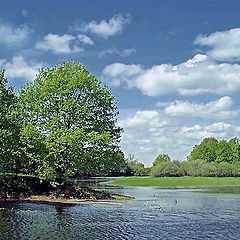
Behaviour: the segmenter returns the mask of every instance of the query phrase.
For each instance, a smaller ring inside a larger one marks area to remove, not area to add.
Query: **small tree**
[[[170,156],[166,154],[159,154],[153,163],[153,166],[155,166],[160,163],[165,162],[170,162],[171,160]]]

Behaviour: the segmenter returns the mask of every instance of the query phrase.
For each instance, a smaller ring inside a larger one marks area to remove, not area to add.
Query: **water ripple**
[[[127,239],[139,240],[143,239],[197,239],[240,239],[240,208],[240,199],[239,195],[230,195],[226,196],[203,193],[194,193],[187,191],[174,191],[150,188],[127,188],[121,189],[121,193],[128,195],[134,195],[137,200],[126,201],[122,201],[122,207],[116,206],[86,205],[69,206],[28,203],[0,203],[0,239],[3,240],[55,240],[98,239]]]

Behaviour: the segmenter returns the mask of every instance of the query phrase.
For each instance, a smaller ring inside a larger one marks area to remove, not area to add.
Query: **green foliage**
[[[38,165],[36,170],[41,177],[45,179],[49,179],[53,182],[60,184],[66,179],[77,171],[92,173],[98,173],[112,167],[112,158],[116,161],[120,159],[117,155],[121,129],[116,126],[116,117],[118,113],[115,103],[115,98],[111,94],[110,89],[104,86],[98,81],[96,77],[90,74],[83,65],[77,62],[67,62],[51,68],[41,68],[36,80],[21,90],[20,97],[20,104],[22,112],[24,116],[24,128],[23,132],[27,143],[26,154],[32,161],[32,165]]]
[[[184,175],[191,176],[201,176],[210,177],[217,176],[217,172],[216,165],[215,163],[210,163],[203,160],[196,160],[194,161],[186,161],[182,163],[181,168],[184,174]]]
[[[165,176],[180,176],[205,177],[236,177],[240,176],[240,162],[231,163],[229,162],[207,162],[206,160],[196,159],[198,160],[190,161],[185,161],[181,162],[179,161],[167,162],[161,163],[157,165],[152,167],[151,170],[150,175],[152,176],[156,176],[160,177]],[[173,166],[169,174],[167,174],[166,166],[165,165],[169,166]]]
[[[170,156],[166,154],[159,154],[153,163],[153,166],[155,166],[160,163],[165,162],[170,162],[171,160]]]
[[[200,144],[195,146],[190,154],[189,159],[189,161],[194,161],[199,159],[203,160],[207,162],[218,162],[216,163],[225,162],[234,163],[239,162],[240,158],[240,147],[239,140],[238,138],[234,138],[230,140],[227,142],[226,140],[222,140],[218,142],[215,138],[205,138]]]
[[[214,138],[205,138],[201,143],[200,145],[196,145],[191,153],[189,157],[189,161],[192,161],[200,159],[209,162],[214,162],[216,159],[216,151],[218,143],[218,141]]]
[[[19,174],[16,180],[16,174],[7,173],[3,173],[5,174],[0,174],[0,184],[1,188],[0,197],[5,199],[9,197],[14,198],[16,198],[30,194],[32,192],[36,194],[41,192],[45,192],[51,189],[51,186],[46,182],[41,181],[38,177],[34,176],[28,175]]]
[[[204,163],[201,168],[200,170],[199,168],[200,172],[198,176],[209,177],[213,177],[218,176],[217,173],[217,168],[216,164],[207,162],[208,163]]]
[[[231,163],[225,162],[220,162],[217,166],[217,176],[222,177],[226,177],[233,176],[233,165],[229,164]]]
[[[165,177],[176,176],[180,176],[182,175],[181,170],[177,165],[171,162],[161,162],[151,168],[150,175],[156,177]]]
[[[108,150],[108,152],[104,151],[99,151],[101,152],[97,153],[100,161],[103,162],[98,166],[95,167],[99,170],[95,173],[98,175],[105,176],[115,176],[124,175],[126,170],[127,164],[125,160],[123,152],[119,150],[120,151],[114,151]],[[92,167],[91,165],[89,170],[91,173],[91,167]]]
[[[115,97],[111,95],[110,89],[99,82],[97,78],[89,73],[83,65],[77,62],[67,62],[51,68],[44,68],[40,69],[36,80],[21,90],[19,98],[14,94],[13,88],[7,88],[7,81],[4,76],[4,70],[0,71],[0,171],[13,172],[17,175],[20,172],[39,175],[43,179],[47,179],[54,184],[62,184],[69,179],[67,178],[77,172],[81,173],[100,174],[105,174],[109,172],[122,172],[126,165],[123,154],[119,149],[120,136],[122,129],[116,126],[116,118],[118,114],[115,102]]]
[[[149,169],[145,168],[144,164],[140,162],[139,163],[137,159],[135,159],[135,155],[134,154],[130,154],[126,162],[129,168],[128,176],[129,175],[144,176],[149,175]]]
[[[1,70],[0,73],[0,172],[10,171],[16,174],[20,171],[21,166],[26,162],[25,156],[23,150],[23,146],[21,138],[21,133],[20,135],[22,125],[21,116],[18,111],[17,104],[18,99],[14,93],[13,88],[8,88],[7,85],[8,82],[4,75],[6,70]]]
[[[237,163],[233,162],[231,165],[232,167],[232,172],[234,177],[239,177],[240,175],[240,162],[235,162]]]
[[[134,173],[134,175],[141,175],[143,174],[144,176],[144,165],[142,163],[138,162],[129,162],[128,164],[130,168],[131,168]]]
[[[231,162],[232,160],[231,153],[231,149],[227,141],[225,140],[221,140],[218,144],[216,150],[215,149],[216,154],[216,158],[215,161],[219,163],[222,162]]]
[[[231,151],[230,158],[230,162],[234,163],[238,163],[240,159],[240,146],[239,139],[235,137],[235,138],[229,140],[228,144]]]

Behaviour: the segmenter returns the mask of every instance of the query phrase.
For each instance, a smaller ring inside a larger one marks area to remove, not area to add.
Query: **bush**
[[[163,163],[158,163],[157,165],[152,167],[150,173],[150,175],[156,177],[160,177],[181,176],[182,174],[181,169],[175,164],[171,162],[161,162]]]
[[[181,168],[184,175],[191,176],[198,176],[209,177],[213,177],[218,175],[217,166],[217,164],[210,162],[212,163],[209,163],[203,160],[198,159],[198,160],[182,162]]]
[[[217,168],[214,163],[204,163],[203,165],[202,163],[201,169],[199,169],[200,171],[199,176],[208,177],[213,177],[217,176]]]
[[[227,177],[234,176],[234,174],[233,165],[227,162],[222,162],[218,164],[217,167],[217,176],[220,177]]]
[[[146,167],[145,166],[144,171],[145,176],[149,176],[150,174],[151,168],[150,167]]]
[[[181,168],[184,175],[193,176],[201,176],[202,174],[202,168],[205,163],[206,165],[206,161],[205,161],[198,159],[199,160],[190,161],[186,161],[182,163]]]
[[[239,177],[240,175],[240,163],[235,163],[233,164],[232,165],[232,169],[234,178],[235,177]]]

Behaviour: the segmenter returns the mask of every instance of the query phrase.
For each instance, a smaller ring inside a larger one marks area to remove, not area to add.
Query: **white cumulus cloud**
[[[162,127],[167,125],[167,121],[161,121],[161,117],[159,113],[156,111],[139,111],[135,113],[135,115],[128,118],[124,119],[119,122],[119,126],[120,125],[126,128],[140,128],[148,126],[151,126],[157,128]]]
[[[7,25],[2,24],[1,26],[0,24],[0,44],[3,44],[7,46],[12,47],[23,45],[27,40],[31,32],[30,28],[26,25],[21,25],[18,27]]]
[[[80,42],[84,44],[93,45],[94,45],[94,43],[92,39],[87,36],[83,34],[78,34],[77,37]]]
[[[155,106],[162,108],[160,107],[166,107],[170,105],[170,102],[165,102],[160,101],[156,102]]]
[[[113,86],[119,86],[124,83],[128,86],[134,86],[135,84],[135,79],[142,71],[141,66],[139,65],[131,64],[133,65],[128,65],[120,63],[113,63],[115,64],[108,65],[104,68],[103,73],[103,79],[109,83]]]
[[[9,61],[5,59],[0,59],[0,67],[1,69],[5,68],[6,70],[6,75],[10,80],[13,79],[22,79],[26,81],[32,81],[36,78],[37,70],[43,66],[43,64],[42,63],[38,63],[34,61],[31,60],[27,61],[23,56],[19,55],[20,56],[14,56],[11,61]]]
[[[202,46],[206,46],[210,48],[210,49],[207,53],[211,58],[216,60],[223,61],[235,61],[235,60],[239,61],[240,59],[240,28],[236,28],[226,31],[221,31],[215,32],[209,35],[199,35],[196,39],[194,43]]]
[[[77,28],[75,26],[75,30],[80,30],[87,32],[90,32],[106,39],[117,34],[120,34],[123,30],[124,25],[128,24],[130,21],[130,15],[128,14],[125,15],[121,14],[116,14],[118,15],[114,15],[109,21],[105,20],[100,21],[99,23],[95,21],[93,21],[89,22],[89,23]]]
[[[238,64],[221,63],[221,64],[215,62],[205,55],[201,54],[197,54],[191,59],[178,65],[164,64],[156,65],[148,69],[144,69],[139,65],[132,64],[132,65],[116,63],[106,66],[103,71],[103,78],[104,80],[116,83],[115,86],[126,85],[126,83],[129,88],[134,86],[140,90],[144,94],[150,96],[159,96],[171,93],[178,93],[182,95],[194,95],[206,93],[225,94],[232,93],[240,90],[240,65]],[[119,69],[124,69],[124,71],[119,71]],[[137,70],[133,74],[133,69]]]
[[[169,104],[170,105],[165,108],[165,113],[171,116],[181,116],[188,117],[186,116],[194,117],[214,119],[218,119],[221,120],[226,119],[230,119],[235,117],[239,115],[239,110],[230,110],[231,107],[233,103],[232,99],[228,96],[226,96],[214,101],[212,101],[206,104],[191,103],[188,101],[175,101]]]
[[[107,55],[118,55],[122,57],[127,57],[132,55],[136,53],[136,50],[134,49],[125,49],[121,51],[114,48],[112,49],[110,49],[103,51],[99,54],[99,58],[101,58]]]
[[[46,51],[49,50],[57,54],[68,53],[75,53],[83,51],[83,48],[81,48],[78,46],[76,41],[77,37],[67,34],[61,35],[53,34],[49,33],[51,34],[46,35],[42,41],[37,42],[35,46],[37,49],[46,50]],[[85,41],[84,44],[85,42],[90,40],[86,40],[83,36],[80,36],[79,40],[84,41]]]

